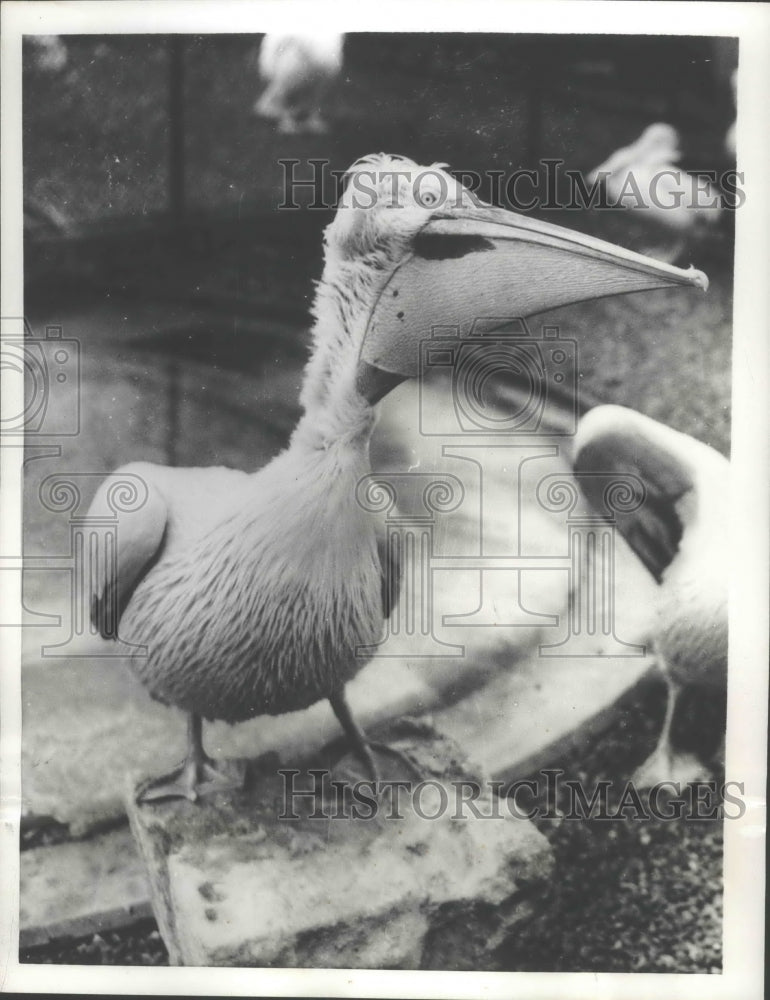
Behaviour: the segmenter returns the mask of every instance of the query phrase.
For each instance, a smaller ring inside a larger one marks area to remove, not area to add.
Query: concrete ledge
[[[126,925],[151,914],[148,882],[128,828],[124,827],[95,838],[25,851],[20,854],[21,901],[20,906],[20,948],[25,949],[66,937],[77,937]]]
[[[435,969],[495,970],[495,948],[517,923],[531,916],[538,887],[548,878],[554,864],[548,843],[529,822],[514,818],[486,793],[475,803],[482,818],[457,808],[455,781],[471,774],[460,748],[428,726],[401,721],[382,734],[390,746],[406,754],[426,783],[420,796],[400,795],[395,811],[389,793],[381,794],[370,819],[371,806],[359,808],[359,819],[352,816],[355,798],[336,799],[334,793],[294,799],[291,808],[297,819],[279,818],[284,808],[284,781],[274,754],[247,763],[246,787],[236,793],[218,793],[195,804],[186,801],[135,805],[133,784],[128,793],[128,810],[133,832],[148,870],[154,910],[173,965],[222,966]],[[381,756],[384,778],[419,782],[410,769]],[[350,782],[361,776],[353,759],[345,758],[334,767],[333,778]]]

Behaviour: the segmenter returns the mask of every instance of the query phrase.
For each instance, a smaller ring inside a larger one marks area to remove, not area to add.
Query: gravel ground
[[[35,948],[21,953],[19,961],[40,964],[94,965],[168,965],[168,955],[155,921],[150,919],[138,922],[130,927],[119,931],[108,931],[43,947]]]
[[[249,68],[254,42],[235,37],[192,41],[188,69],[191,114],[188,124],[188,202],[194,208],[217,206],[231,211],[235,226],[190,228],[182,243],[156,230],[132,242],[124,238],[28,251],[28,275],[43,277],[27,286],[30,311],[123,290],[128,303],[138,288],[191,302],[205,293],[219,298],[223,329],[235,328],[239,315],[290,309],[294,323],[307,307],[320,262],[320,235],[325,213],[282,213],[278,231],[270,214],[280,175],[263,167],[283,155],[320,155],[300,139],[288,152],[250,113],[257,77]],[[722,824],[715,820],[642,821],[632,818],[616,821],[538,820],[555,851],[557,872],[537,917],[499,950],[507,970],[719,972],[721,963]],[[76,222],[141,220],[166,205],[165,116],[166,56],[163,39],[69,39],[69,65],[60,77],[28,67],[25,73],[24,192],[55,203]],[[725,230],[707,244],[688,246],[684,260],[706,269],[713,283],[707,296],[662,292],[586,304],[552,314],[564,333],[578,340],[580,386],[599,401],[624,402],[729,452],[729,421],[732,287],[730,234]],[[351,48],[350,81],[340,95],[338,132],[325,152],[336,168],[373,149],[388,148],[425,160],[448,159],[454,167],[505,168],[528,162],[522,135],[527,110],[512,81],[505,55],[493,46],[485,54],[458,40],[454,49],[414,40],[395,53],[362,38]],[[664,60],[654,58],[662,77],[649,81],[649,55],[638,49],[625,68],[629,88],[636,81],[648,87],[634,112],[589,106],[567,87],[557,100],[546,98],[538,151],[587,169],[666,112]],[[614,793],[653,747],[664,709],[663,686],[648,685],[600,740],[553,766],[588,784],[610,779]],[[129,929],[29,951],[23,961],[83,964],[164,964],[168,959],[154,923],[148,920]],[[668,119],[682,128],[688,148],[707,154],[698,167],[714,164],[727,121],[721,111],[709,124],[702,109],[711,107],[704,45],[685,60],[694,86],[677,85],[680,99]],[[652,237],[623,219],[551,215],[551,220],[645,250]],[[701,740],[707,757],[724,725],[720,705],[682,712],[682,742]],[[55,841],[66,832],[31,833],[23,846]],[[66,266],[57,279],[45,265],[53,260]],[[592,57],[588,41],[572,59]],[[257,215],[239,214],[241,205],[257,206]],[[554,50],[550,65],[558,66],[564,55]]]
[[[722,821],[717,819],[639,819],[633,806],[622,820],[536,820],[553,847],[557,867],[550,890],[537,917],[501,949],[504,964],[510,971],[663,972],[720,972],[722,948]],[[665,690],[661,684],[646,685],[607,733],[584,752],[551,766],[564,770],[563,778],[579,780],[588,792],[600,781],[610,781],[608,814],[614,815],[629,775],[652,751],[664,712]],[[699,703],[692,697],[678,717],[674,734],[677,744],[697,750],[706,760],[713,754],[724,723],[724,705]],[[556,797],[556,809],[567,815],[572,805],[564,789]],[[719,788],[724,778],[715,765],[714,778]]]

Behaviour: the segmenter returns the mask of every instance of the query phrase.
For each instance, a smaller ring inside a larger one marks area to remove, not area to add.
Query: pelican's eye
[[[415,204],[421,209],[433,209],[446,198],[448,191],[448,186],[444,177],[436,171],[430,171],[418,176],[412,184],[412,192]]]

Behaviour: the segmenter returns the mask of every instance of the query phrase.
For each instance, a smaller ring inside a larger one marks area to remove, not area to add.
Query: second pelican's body
[[[618,406],[599,406],[582,418],[575,440],[575,469],[588,475],[580,479],[588,498],[601,510],[600,498],[591,496],[602,481],[595,473],[634,474],[645,486],[645,499],[638,510],[617,516],[618,529],[659,584],[654,627],[654,647],[669,688],[667,711],[657,749],[633,777],[641,787],[671,780],[683,783],[703,777],[703,767],[691,754],[674,750],[669,734],[679,694],[686,687],[725,691],[727,676],[727,590],[725,576],[729,555],[727,536],[729,462],[711,447],[633,410]]]

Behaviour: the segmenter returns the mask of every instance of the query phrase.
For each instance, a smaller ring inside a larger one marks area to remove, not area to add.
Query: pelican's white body
[[[145,464],[128,466],[123,471],[143,477],[151,491],[150,504],[162,502],[168,515],[162,556],[138,585],[122,618],[119,631],[125,640],[146,645],[149,653],[132,661],[135,670],[156,698],[208,717],[232,721],[307,707],[348,681],[367,660],[356,648],[376,644],[382,633],[381,575],[374,521],[356,502],[356,484],[368,472],[368,438],[365,432],[355,446],[310,449],[297,442],[255,475],[222,468],[175,469]],[[126,519],[121,526],[124,535],[132,529]]]
[[[655,518],[670,519],[681,526],[681,534],[669,564],[662,568],[656,602],[652,640],[669,686],[668,705],[660,739],[653,754],[634,774],[634,782],[645,788],[667,780],[685,783],[704,778],[704,768],[693,755],[673,750],[670,740],[670,729],[679,692],[683,687],[696,686],[722,691],[726,688],[728,655],[728,611],[727,570],[729,555],[728,527],[729,461],[709,446],[630,409],[618,406],[600,406],[590,411],[580,422],[574,443],[577,459],[588,446],[594,447],[591,458],[580,469],[597,468],[605,454],[608,470],[630,472],[642,478],[649,493],[644,503],[651,503],[651,520],[638,536],[630,534],[628,522],[620,529],[645,562],[644,532],[648,529],[654,532]],[[629,515],[629,522],[643,523],[641,513]],[[676,489],[667,495],[666,485],[676,480]],[[655,477],[656,466],[662,471]]]
[[[611,206],[634,210],[636,217],[684,233],[703,222],[710,224],[716,222],[721,211],[718,191],[704,178],[699,178],[682,170],[676,164],[680,157],[678,133],[672,127],[664,124],[649,126],[636,142],[617,151],[587,176],[591,184],[602,175],[606,175],[607,200]]]
[[[663,573],[656,606],[655,644],[672,678],[681,684],[700,684],[719,687],[725,685],[727,664],[727,568],[729,557],[728,520],[729,461],[709,446],[633,410],[618,406],[601,406],[589,411],[581,421],[575,439],[575,453],[605,433],[642,437],[651,456],[658,452],[674,458],[694,486],[673,504],[683,528],[677,554]]]
[[[683,443],[693,447],[690,455],[695,461],[691,467],[696,483],[694,492],[685,496],[676,506],[685,526],[678,555],[665,573],[659,593],[656,642],[671,676],[681,684],[705,685],[720,688],[726,684],[727,660],[727,568],[729,564],[727,491],[730,466],[724,456],[682,434]]]

